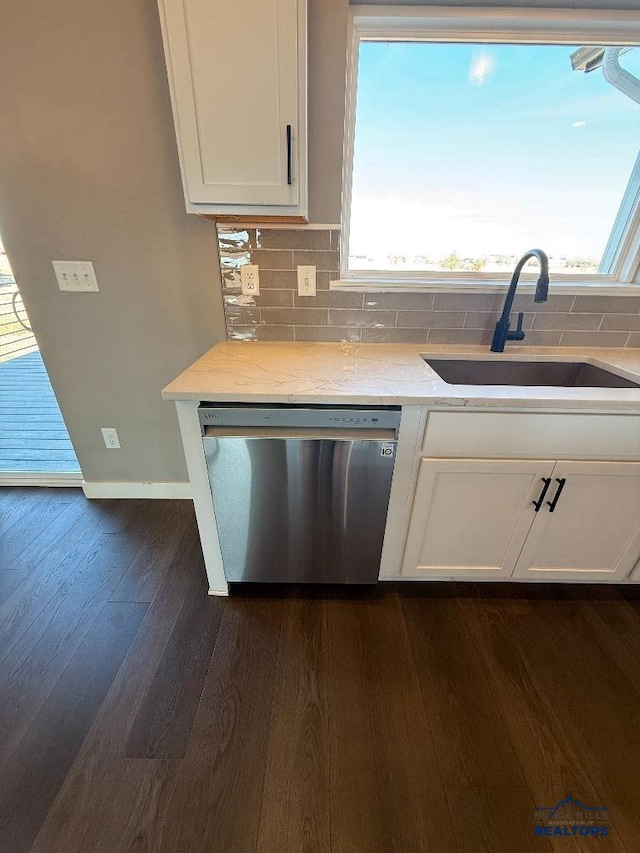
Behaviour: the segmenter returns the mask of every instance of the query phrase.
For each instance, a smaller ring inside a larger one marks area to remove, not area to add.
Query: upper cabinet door
[[[558,462],[553,472],[553,481],[547,497],[554,509],[546,502],[537,515],[515,569],[514,577],[542,580],[599,580],[618,581],[627,578],[640,556],[640,463],[584,462]]]
[[[187,208],[191,212],[228,214],[281,215],[306,216],[307,159],[306,150],[306,0],[159,0],[167,66]]]

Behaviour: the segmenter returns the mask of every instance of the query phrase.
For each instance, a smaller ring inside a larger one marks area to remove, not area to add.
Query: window
[[[523,34],[522,18],[491,20],[492,12],[470,14],[445,22],[429,13],[408,20],[392,15],[354,15],[346,144],[342,278],[348,281],[473,284],[505,281],[520,255],[534,246],[547,250],[554,284],[629,282],[636,275],[640,198],[640,104],[606,80],[601,68],[604,48],[584,49],[587,44],[603,45],[610,41],[600,29],[605,24],[588,12],[591,38],[572,19],[570,32],[561,14],[540,37],[532,37],[532,16]],[[640,78],[640,50],[629,43],[634,37],[640,44],[640,28],[626,20],[619,64],[635,78]]]

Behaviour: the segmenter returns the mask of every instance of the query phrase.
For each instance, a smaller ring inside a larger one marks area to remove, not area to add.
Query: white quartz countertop
[[[442,346],[391,344],[220,342],[167,386],[162,393],[163,399],[200,401],[404,405],[431,405],[477,407],[513,406],[566,408],[640,410],[640,388],[524,387],[453,385],[445,383],[424,361],[424,356],[441,356],[465,358],[584,361],[610,369],[640,383],[640,349],[533,347],[508,345],[504,354],[493,354],[481,346]]]

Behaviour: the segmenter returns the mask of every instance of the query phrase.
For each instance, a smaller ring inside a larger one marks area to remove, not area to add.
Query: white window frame
[[[450,291],[485,292],[506,286],[510,274],[479,272],[465,274],[423,271],[404,271],[396,274],[386,270],[348,271],[348,259],[359,47],[362,40],[381,40],[468,43],[552,44],[613,46],[640,45],[640,19],[637,13],[623,11],[448,7],[352,6],[350,10],[347,70],[342,184],[341,279],[330,284],[333,289]],[[558,274],[552,276],[553,293],[585,293],[627,294],[640,290],[640,154],[634,171],[639,183],[630,182],[620,207],[605,254],[609,253],[610,273],[586,274],[580,277]],[[523,276],[524,290],[532,288]]]

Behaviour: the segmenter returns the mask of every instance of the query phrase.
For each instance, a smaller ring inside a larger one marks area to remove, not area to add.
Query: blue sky
[[[361,45],[357,105],[351,254],[369,250],[424,253],[439,257],[455,249],[463,255],[501,252],[517,254],[536,244],[552,253],[600,257],[638,152],[640,137],[640,107],[608,84],[599,70],[588,74],[572,71],[569,58],[576,46],[481,45],[365,42]],[[640,76],[640,49],[624,55],[621,63]]]

